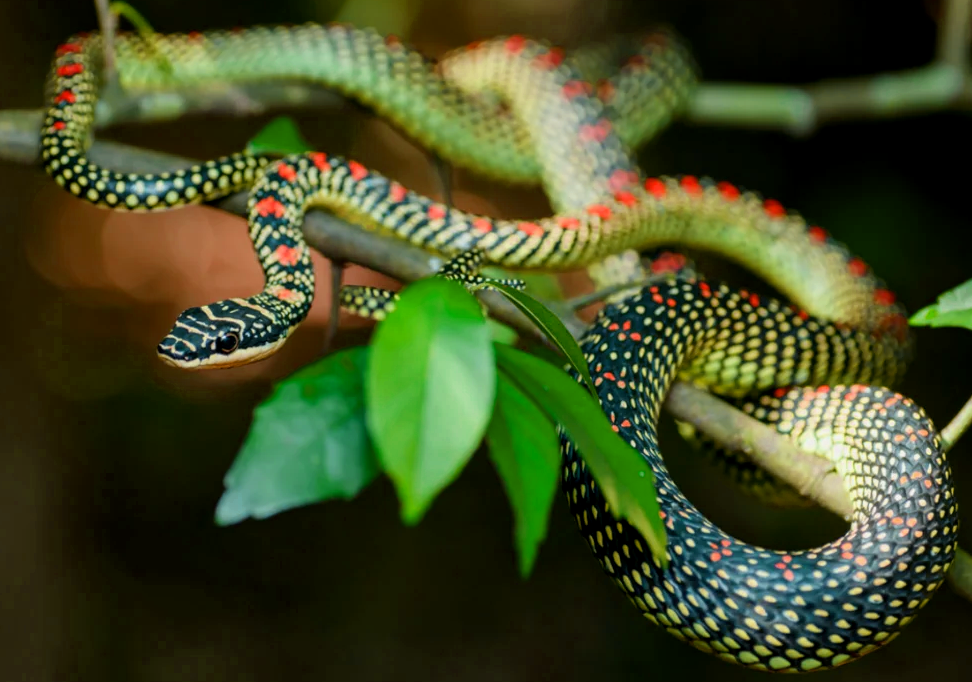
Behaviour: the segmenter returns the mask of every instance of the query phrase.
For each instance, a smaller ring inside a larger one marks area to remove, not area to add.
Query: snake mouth
[[[170,335],[160,342],[157,348],[157,356],[167,365],[183,370],[198,370],[227,369],[262,360],[276,352],[284,342],[285,337],[270,343],[246,348],[240,348],[230,353],[225,354],[207,347],[197,348],[183,339]]]

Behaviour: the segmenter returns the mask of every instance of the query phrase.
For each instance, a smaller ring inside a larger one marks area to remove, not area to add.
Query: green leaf
[[[937,303],[925,307],[916,312],[908,321],[915,326],[952,327],[960,327],[972,330],[972,279],[940,295]]]
[[[496,390],[496,368],[490,333],[478,301],[458,283],[434,276],[405,287],[393,312],[377,327],[372,343],[366,383],[367,422],[381,463],[397,488],[403,521],[410,524],[418,522],[437,494],[459,474],[482,440],[493,408]]]
[[[561,426],[576,446],[602,491],[615,516],[626,518],[645,538],[654,556],[665,567],[667,563],[665,549],[666,535],[657,500],[653,474],[644,458],[613,431],[597,400],[584,391],[576,381],[562,370],[540,359],[507,346],[495,345],[498,366],[557,423]]]
[[[563,353],[571,366],[582,378],[591,395],[596,397],[597,393],[590,375],[586,360],[576,341],[557,316],[552,313],[536,300],[524,293],[498,282],[493,282],[494,286],[505,295],[526,315],[531,319],[534,323]]]
[[[500,280],[510,278],[518,279],[524,282],[527,290],[542,298],[552,301],[561,301],[564,297],[559,281],[556,275],[552,273],[535,271],[511,270],[492,265],[482,267],[481,274],[493,280]]]
[[[518,334],[516,330],[492,318],[487,317],[487,324],[490,330],[491,336],[494,341],[510,345],[514,345],[518,339]]]
[[[554,424],[523,392],[501,373],[498,377],[496,403],[486,434],[490,457],[497,468],[513,510],[515,519],[514,532],[517,545],[520,573],[525,578],[531,573],[540,544],[546,535],[550,509],[558,486],[561,458],[558,435]]]
[[[217,506],[216,522],[221,525],[233,524],[248,517],[264,518],[287,509],[332,498],[351,498],[375,478],[380,470],[365,426],[363,381],[368,349],[358,346],[330,356],[297,372],[277,385],[270,396],[255,409],[253,422],[242,448],[224,479],[226,489]]]
[[[253,154],[297,154],[312,151],[312,146],[303,137],[293,119],[286,116],[281,116],[273,119],[248,142],[246,150]]]

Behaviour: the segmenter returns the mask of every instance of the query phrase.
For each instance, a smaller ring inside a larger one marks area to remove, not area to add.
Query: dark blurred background
[[[90,208],[53,185],[39,167],[0,164],[0,372],[0,529],[4,550],[0,571],[0,678],[7,680],[189,681],[352,680],[629,680],[711,673],[727,680],[756,675],[684,646],[643,620],[601,572],[558,496],[533,577],[518,578],[507,499],[487,458],[479,455],[416,528],[401,525],[392,486],[380,479],[353,501],[317,505],[229,528],[216,528],[212,518],[225,474],[246,434],[253,407],[278,379],[319,356],[326,312],[322,307],[276,358],[256,366],[202,375],[166,369],[155,358],[154,346],[182,307],[257,291],[262,281],[241,220],[204,207],[154,216],[122,216]],[[400,34],[429,55],[497,34],[520,32],[568,45],[669,22],[690,42],[707,80],[802,83],[916,67],[933,58],[939,3],[916,0],[877,3],[841,0],[660,1],[504,0],[357,0],[210,1],[139,0],[135,6],[163,33],[266,23],[342,20]],[[913,312],[969,276],[966,158],[971,128],[964,112],[895,120],[832,123],[809,137],[675,124],[640,153],[646,172],[708,175],[761,191],[824,226],[870,263]],[[832,539],[845,528],[840,520],[821,510],[777,512],[752,503],[687,451],[667,420],[663,439],[675,478],[702,510],[739,537],[776,548],[797,548]],[[886,649],[831,674],[833,679],[939,679],[972,665],[972,606],[944,587],[906,632]],[[42,87],[55,47],[72,33],[97,27],[90,1],[0,3],[5,31],[0,46],[0,108],[41,107]],[[321,149],[349,155],[428,194],[437,188],[424,154],[380,122],[349,108],[299,115],[305,134]],[[902,388],[944,426],[972,391],[967,331],[918,329],[919,353]],[[202,159],[237,150],[268,119],[200,119],[111,129],[102,136]],[[506,188],[457,172],[457,202],[464,208],[511,216],[541,216],[549,209],[540,190]],[[952,452],[960,503],[972,499],[967,438]],[[342,343],[363,342],[366,329],[343,331]],[[709,275],[733,274],[713,263]]]

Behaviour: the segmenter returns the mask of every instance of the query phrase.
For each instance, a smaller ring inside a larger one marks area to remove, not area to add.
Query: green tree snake
[[[688,57],[673,36],[664,34],[636,44],[633,60],[595,91],[590,76],[603,70],[608,50],[591,50],[585,61],[521,36],[486,41],[449,55],[438,74],[428,61],[396,40],[344,26],[312,26],[142,37],[118,36],[117,59],[121,84],[129,89],[162,89],[219,82],[298,77],[333,87],[375,109],[441,157],[503,181],[542,182],[556,214],[540,220],[504,220],[465,213],[419,195],[351,160],[318,152],[273,159],[241,152],[171,174],[139,176],[99,168],[85,158],[100,87],[100,37],[77,36],[58,48],[50,81],[50,108],[42,129],[43,165],[59,185],[92,204],[122,210],[162,210],[249,189],[249,232],[267,279],[264,292],[185,310],[158,349],[163,360],[184,368],[225,367],[255,361],[275,351],[306,315],[315,291],[308,250],[299,231],[305,210],[318,205],[366,228],[380,230],[454,259],[443,275],[474,278],[479,259],[513,269],[562,270],[599,265],[626,251],[671,245],[709,250],[751,268],[791,300],[786,302],[710,282],[669,258],[669,275],[609,302],[581,341],[605,413],[621,436],[642,453],[653,469],[668,534],[669,568],[661,569],[634,528],[615,518],[571,442],[562,436],[564,490],[578,525],[604,569],[650,621],[718,658],[761,670],[796,672],[833,668],[892,641],[941,584],[955,553],[958,519],[951,477],[939,436],[921,408],[888,388],[900,378],[912,350],[904,311],[862,260],[775,201],[697,177],[643,178],[628,150],[667,123],[695,79]],[[691,380],[729,399],[810,451],[831,459],[853,500],[854,514],[849,532],[831,543],[805,551],[772,551],[739,541],[714,526],[683,497],[666,470],[655,437],[661,401],[675,377]],[[342,301],[360,314],[378,318],[394,303],[394,294],[349,288]]]

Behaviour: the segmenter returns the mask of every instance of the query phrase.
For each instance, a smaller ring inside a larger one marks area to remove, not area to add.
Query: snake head
[[[276,351],[284,342],[289,330],[276,323],[269,312],[244,299],[228,299],[219,303],[186,309],[180,314],[168,335],[158,345],[157,352],[162,361],[174,367],[191,370],[229,368],[263,359]]]

